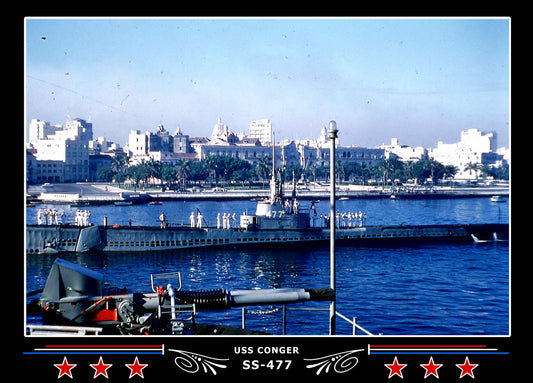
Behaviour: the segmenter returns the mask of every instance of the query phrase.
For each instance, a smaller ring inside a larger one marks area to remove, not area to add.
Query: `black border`
[[[510,263],[510,297],[516,298],[510,302],[510,336],[381,336],[377,337],[357,336],[307,336],[167,337],[114,337],[32,338],[24,336],[24,276],[21,270],[25,269],[24,233],[21,229],[20,247],[15,252],[6,249],[4,254],[8,259],[10,271],[14,258],[17,284],[8,283],[4,301],[4,329],[8,358],[3,371],[15,372],[10,376],[38,379],[42,381],[71,381],[65,376],[58,378],[59,370],[52,366],[63,361],[63,355],[31,355],[27,353],[48,345],[105,344],[136,344],[143,345],[164,344],[165,356],[139,355],[140,362],[149,364],[144,370],[144,380],[138,376],[128,377],[129,371],[125,364],[133,363],[134,355],[122,355],[104,356],[104,362],[114,364],[109,371],[109,380],[102,376],[92,379],[93,369],[88,365],[99,361],[96,355],[67,355],[69,362],[78,364],[72,371],[75,381],[156,381],[174,381],[185,378],[240,377],[247,379],[258,377],[301,377],[310,381],[329,379],[356,381],[361,378],[367,378],[374,382],[387,381],[492,381],[525,375],[528,368],[517,361],[529,353],[519,346],[520,340],[528,338],[529,328],[520,326],[518,312],[527,307],[527,302],[519,298],[524,291],[519,286],[522,279],[521,270],[527,270],[527,243],[520,247],[520,238],[524,233],[514,233],[511,225],[512,244],[520,254],[515,256]],[[439,380],[431,375],[424,379],[424,369],[419,365],[428,362],[430,355],[397,355],[399,361],[407,366],[402,370],[403,378],[394,375],[389,379],[389,371],[385,365],[392,363],[394,355],[368,355],[368,344],[377,345],[483,345],[509,354],[488,355],[468,354],[470,362],[480,365],[473,370],[475,377],[466,376],[459,378],[461,370],[455,365],[464,363],[465,355],[433,355],[435,363],[444,364],[439,370]],[[19,108],[15,124],[19,125],[23,142],[24,132],[24,23],[27,16],[74,14],[68,10],[50,9],[46,3],[41,9],[26,11],[26,15],[19,16],[15,30],[20,37],[9,39],[8,50],[20,57],[16,61],[16,97]],[[218,368],[216,377],[211,371],[192,374],[182,370],[173,362],[176,355],[169,349],[178,349],[214,357],[227,359],[226,368]],[[354,354],[358,359],[358,364],[342,374],[334,372],[332,367],[316,376],[316,369],[307,368],[305,359],[314,358],[359,349],[365,350]],[[271,360],[291,360],[290,369],[272,370],[267,367],[244,369],[243,360]],[[257,351],[259,346],[287,346],[298,348],[299,354],[258,355]],[[442,13],[461,17],[473,12],[477,15],[509,17],[509,11],[496,9],[466,10],[458,14],[444,9]],[[431,15],[435,10],[401,8],[392,13],[396,16]],[[13,199],[11,173],[25,175],[25,161],[21,161],[15,172],[6,169],[4,173],[9,180],[7,186],[9,201]],[[297,10],[283,9],[283,15],[271,10],[261,16],[311,16],[299,6]],[[221,16],[220,12],[210,13],[204,9],[187,9],[185,16]],[[522,36],[517,27],[518,19],[513,17],[511,23],[511,37],[521,42]],[[106,9],[106,17],[127,16],[131,10]],[[390,16],[390,10],[370,9],[362,16]],[[319,10],[321,16],[345,15],[345,10]],[[516,195],[511,191],[511,215],[517,218],[515,206],[520,206]],[[255,353],[246,355],[235,353],[235,347],[252,347]],[[221,12],[232,17],[246,11],[241,8],[236,12],[227,8]],[[143,16],[155,16],[169,11],[158,12],[142,9]],[[16,220],[16,228],[24,228],[24,214],[20,214],[20,223]],[[520,164],[516,163],[513,174],[520,180]],[[512,134],[510,140],[517,154],[519,149]],[[15,200],[25,195],[24,182],[22,178],[22,190]],[[511,62],[516,64],[518,55],[511,53]],[[511,94],[523,96],[511,87]],[[14,76],[4,73],[11,80]],[[15,289],[15,297],[10,296]],[[313,14],[313,9],[306,9]]]

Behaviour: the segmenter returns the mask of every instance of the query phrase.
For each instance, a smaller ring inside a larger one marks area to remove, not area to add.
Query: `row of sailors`
[[[62,224],[62,219],[65,213],[62,209],[60,213],[55,209],[43,209],[39,208],[37,212],[37,219],[38,225],[57,225]]]
[[[237,220],[235,212],[232,214],[228,213],[223,213],[222,217],[220,213],[219,212],[217,215],[217,229],[221,228],[221,221],[222,223],[222,228],[225,229],[229,229],[233,226],[234,228],[236,225]]]
[[[236,226],[236,220],[237,222],[236,214],[225,213],[221,216],[218,212],[217,219],[217,228],[229,229]],[[200,211],[198,210],[196,215],[193,211],[189,217],[189,219],[191,228],[202,228],[204,223],[206,223],[204,217]],[[167,222],[166,215],[162,211],[159,217],[161,228],[166,228]]]
[[[91,214],[89,210],[81,210],[77,209],[75,215],[75,226],[88,226],[90,217]]]
[[[224,229],[230,229],[231,227],[235,227],[237,219],[235,214],[225,213],[224,212],[222,216],[219,212],[217,215],[217,229],[223,228]],[[191,228],[202,228],[202,225],[205,221],[203,216],[199,210],[195,218],[194,212],[191,213],[190,218],[190,224]]]
[[[362,227],[367,218],[366,213],[360,212],[341,212],[337,211],[336,216],[336,227]],[[318,215],[314,214],[311,217],[313,227],[329,227],[330,223],[330,218],[328,214],[322,214]]]
[[[63,217],[65,214],[64,210],[58,211],[55,209],[43,209],[39,208],[37,212],[37,221],[38,225],[63,225]],[[75,214],[74,226],[89,226],[89,221],[91,213],[87,210],[82,210],[78,209]]]

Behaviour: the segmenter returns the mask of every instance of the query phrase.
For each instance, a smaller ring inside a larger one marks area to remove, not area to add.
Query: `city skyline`
[[[401,142],[413,146],[435,147],[438,141],[455,142],[461,131],[472,128],[496,132],[499,146],[509,147],[509,19],[333,19],[329,18],[265,19],[188,18],[184,19],[52,19],[28,18],[25,25],[25,96],[26,130],[32,118],[63,124],[66,119],[80,117],[94,122],[94,136],[103,136],[123,146],[130,130],[153,131],[161,122],[170,133],[179,126],[187,135],[208,137],[219,116],[234,133],[247,132],[250,121],[264,118],[271,119],[276,140],[314,138],[330,120],[337,120],[343,145],[378,146],[397,136]]]

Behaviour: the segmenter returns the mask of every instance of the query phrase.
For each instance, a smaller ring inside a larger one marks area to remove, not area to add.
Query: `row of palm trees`
[[[125,156],[115,156],[110,167],[99,169],[98,174],[99,178],[108,181],[113,180],[119,184],[129,180],[137,188],[140,184],[163,183],[167,185],[185,188],[190,181],[199,183],[210,182],[216,185],[220,182],[232,183],[266,182],[271,176],[272,167],[270,158],[265,156],[254,165],[240,158],[224,156],[211,156],[199,161],[191,161],[184,159],[180,159],[173,163],[157,161],[152,159],[134,164],[130,164]],[[405,162],[394,159],[387,159],[376,165],[371,165],[355,162],[336,162],[336,177],[338,182],[347,181],[365,184],[370,180],[380,182],[384,185],[401,183],[411,180],[415,180],[419,183],[425,183],[428,179],[435,183],[439,180],[449,179],[455,175],[458,169],[449,165],[445,166],[432,158],[428,158],[415,162],[410,161]],[[313,163],[304,170],[299,164],[285,166],[279,170],[284,182],[292,180],[293,176],[298,180],[303,179],[309,181],[329,180],[329,164],[323,167]],[[486,165],[474,164],[468,164],[464,170],[471,170],[482,176],[492,175],[496,178],[508,178],[508,167],[501,170],[494,170]]]

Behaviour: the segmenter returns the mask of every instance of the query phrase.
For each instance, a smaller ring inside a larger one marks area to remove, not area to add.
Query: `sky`
[[[439,140],[447,143],[460,142],[460,131],[473,128],[496,132],[499,146],[509,147],[510,121],[510,18],[460,18],[367,19],[351,18],[74,18],[26,18],[25,23],[25,111],[26,131],[32,118],[64,125],[68,119],[82,118],[92,122],[94,137],[103,136],[124,146],[132,129],[155,132],[160,123],[173,135],[179,125],[184,134],[209,137],[219,117],[234,133],[247,132],[250,121],[265,118],[271,121],[276,140],[318,138],[322,126],[336,120],[341,145],[371,147],[389,142],[395,136],[402,145],[436,147]]]

